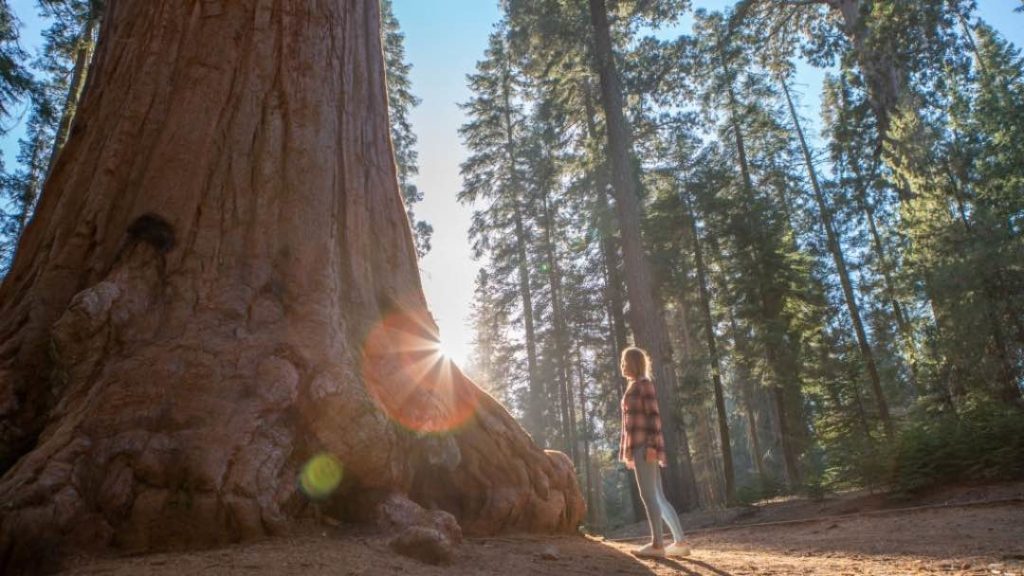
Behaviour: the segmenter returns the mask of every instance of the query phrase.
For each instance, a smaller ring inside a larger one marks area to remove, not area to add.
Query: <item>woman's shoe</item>
[[[666,550],[663,548],[655,548],[650,543],[632,552],[636,557],[651,558],[665,558],[666,554]]]
[[[683,557],[690,556],[692,552],[689,546],[681,542],[676,542],[666,547],[665,552],[666,556],[678,557]]]

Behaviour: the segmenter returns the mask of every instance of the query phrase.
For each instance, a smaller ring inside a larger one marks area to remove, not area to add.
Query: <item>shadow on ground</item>
[[[267,576],[313,576],[329,574],[333,576],[382,575],[450,576],[521,575],[558,576],[611,574],[629,576],[653,576],[659,572],[629,554],[628,550],[604,545],[583,537],[547,537],[525,536],[467,540],[460,548],[455,563],[447,566],[431,566],[394,554],[386,545],[386,536],[333,529],[326,531],[308,528],[302,534],[206,551],[163,553],[132,557],[73,560],[62,574],[70,576],[181,576],[185,574]]]

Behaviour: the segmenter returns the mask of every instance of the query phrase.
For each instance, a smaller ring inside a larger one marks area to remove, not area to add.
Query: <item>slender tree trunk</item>
[[[577,347],[576,356],[576,372],[579,394],[581,430],[583,454],[583,470],[586,480],[586,498],[588,513],[588,522],[593,525],[598,516],[594,498],[593,464],[591,459],[590,438],[590,416],[587,410],[586,385],[583,368],[582,351]]]
[[[756,415],[752,373],[749,364],[750,351],[745,335],[741,332],[734,316],[730,310],[729,316],[733,339],[738,358],[737,360],[736,375],[739,385],[744,412],[747,422],[751,456],[762,484],[767,484],[769,479],[764,460],[764,453],[760,444],[758,431],[759,427]]]
[[[792,487],[800,483],[799,459],[796,453],[794,436],[788,414],[785,379],[791,376],[783,367],[784,359],[773,338],[769,337],[765,349],[765,356],[773,374],[771,392],[778,420],[779,434],[787,478],[787,484]],[[751,212],[755,206],[754,187],[738,112],[738,100],[731,82],[727,88],[729,103],[729,115],[732,126],[743,189],[749,208],[743,215],[745,226],[751,233],[760,229],[755,226]],[[764,325],[774,322],[781,312],[778,291],[773,289],[770,294],[765,282],[768,272],[764,268],[760,250],[766,244],[762,237],[755,237],[753,245],[742,251],[748,261],[749,267],[758,278],[758,293]],[[723,68],[727,78],[730,72],[723,59]]]
[[[625,393],[626,383],[619,373],[619,361],[615,353],[625,349],[627,345],[627,331],[624,310],[623,282],[617,265],[619,261],[617,244],[613,232],[613,216],[607,193],[608,179],[606,166],[601,163],[592,175],[596,207],[596,218],[600,232],[602,263],[604,274],[605,298],[609,327],[609,342],[612,354],[608,361],[608,378],[617,383],[618,395],[613,398],[618,401]],[[601,149],[591,94],[592,90],[589,81],[584,83],[584,99],[588,133],[588,138],[596,151]],[[636,483],[628,483],[633,520],[638,521],[645,517],[645,511]],[[617,401],[611,412],[619,409]]]
[[[893,271],[894,267],[884,247],[876,220],[874,210],[868,202],[864,190],[860,190],[856,197],[859,209],[863,213],[868,226],[871,239],[871,245],[880,266],[885,287],[885,292],[900,334],[905,351],[906,361],[910,369],[912,383],[919,396],[925,394],[920,381],[916,340],[913,332],[913,328],[905,312],[897,294]]]
[[[609,317],[612,323],[613,342],[617,351],[623,350],[627,345],[627,330],[624,311],[623,281],[616,263],[620,261],[618,244],[615,240],[614,231],[614,218],[607,193],[608,185],[607,166],[602,163],[592,175],[596,208],[596,218],[600,232],[601,252],[603,257],[606,276],[606,295],[605,299],[609,306]],[[600,156],[601,145],[595,118],[596,113],[591,96],[592,89],[588,81],[583,86],[588,138],[593,145],[595,156]],[[621,392],[625,392],[625,382],[619,379]],[[617,370],[618,359],[614,359],[614,365]]]
[[[672,350],[662,312],[655,297],[651,266],[644,251],[641,232],[642,207],[631,161],[631,135],[624,111],[623,96],[613,54],[610,26],[605,0],[589,0],[594,52],[594,64],[600,79],[602,100],[607,126],[607,143],[623,250],[630,321],[638,345],[647,349],[654,361],[654,370],[661,402],[668,464],[665,485],[667,497],[678,507],[688,510],[696,503],[696,489],[685,427],[679,422],[676,402],[677,382]]]
[[[567,330],[561,292],[561,274],[555,242],[557,237],[556,216],[553,212],[549,198],[544,197],[543,204],[545,228],[544,233],[544,249],[547,266],[547,277],[551,296],[552,318],[554,327],[555,361],[559,390],[563,438],[566,444],[565,449],[571,456],[575,465],[579,466],[579,456],[575,440],[575,422],[571,378],[568,356]]]
[[[572,379],[572,373],[570,372],[565,380],[566,384],[566,392],[568,403],[569,432],[570,444],[570,454],[573,460],[574,466],[578,469],[581,465],[580,461],[579,444],[576,409],[574,401]]]
[[[616,351],[624,350],[627,345],[627,328],[625,314],[625,298],[623,292],[623,281],[617,263],[620,259],[619,251],[614,238],[610,233],[601,237],[601,245],[606,274],[606,300],[608,304],[614,345]],[[602,188],[598,193],[599,211],[604,215],[601,220],[608,220],[612,218],[606,192]],[[618,359],[613,357],[612,362],[615,377],[619,382],[620,391],[624,394],[626,387],[625,382],[618,374]]]
[[[732,504],[735,500],[735,475],[732,456],[731,441],[721,376],[721,364],[711,307],[711,297],[701,241],[692,205],[685,193],[683,200],[690,227],[690,231],[694,244],[694,253],[700,297],[700,302],[708,349],[714,395],[725,484],[726,502]]]
[[[95,46],[96,29],[102,16],[95,1],[90,1],[89,14],[82,30],[77,49],[71,79],[50,155],[46,172],[48,176],[52,171],[59,153],[66,142],[76,113],[87,78]]]
[[[526,342],[529,396],[527,427],[535,442],[542,447],[547,445],[544,407],[547,403],[539,374],[537,357],[532,290],[530,283],[529,262],[526,246],[527,236],[522,213],[523,204],[520,187],[518,155],[511,112],[511,72],[507,61],[503,81],[504,114],[506,137],[506,151],[512,191],[511,201],[513,205],[518,277],[520,299],[523,310],[523,319]]]
[[[540,381],[537,359],[535,326],[534,322],[532,290],[530,284],[528,257],[526,249],[526,234],[517,194],[512,200],[515,204],[514,211],[514,224],[517,236],[516,241],[518,284],[523,315],[526,344],[530,399],[528,427],[535,442],[541,446],[547,446],[545,421],[543,407],[547,403]]]
[[[846,160],[854,172],[856,184],[855,197],[859,210],[864,214],[872,240],[872,247],[881,269],[885,288],[885,296],[888,300],[901,337],[904,359],[910,371],[911,383],[920,397],[925,393],[920,380],[914,329],[903,308],[898,297],[893,272],[895,268],[884,247],[877,226],[874,209],[867,200],[867,183],[858,163],[854,161]],[[842,106],[848,107],[846,80],[841,81],[842,90]],[[877,166],[880,162],[876,159],[876,165],[872,172],[877,174]]]
[[[296,478],[311,456],[326,452],[344,465],[344,477],[331,498],[336,505],[357,510],[386,494],[405,494],[427,507],[448,510],[472,534],[504,530],[573,531],[585,509],[568,457],[539,450],[513,419],[450,364],[431,361],[438,333],[424,303],[413,240],[398,187],[390,143],[377,2],[345,0],[314,5],[300,0],[209,2],[111,0],[77,123],[53,170],[0,294],[0,388],[3,446],[25,441],[31,449],[0,480],[0,571],[10,575],[63,548],[208,546],[277,532],[306,510],[319,482],[298,490]],[[25,423],[46,428],[34,439]]]
[[[604,482],[604,469],[595,466],[594,496],[595,508],[593,516],[595,526],[600,533],[608,525],[607,510],[607,504],[605,499]]]
[[[815,201],[818,207],[822,226],[826,234],[827,244],[838,273],[846,305],[853,324],[860,352],[867,370],[876,407],[887,437],[893,438],[894,430],[873,351],[867,337],[842,248],[842,241],[833,220],[831,211],[828,206],[821,188],[809,149],[786,80],[780,77],[779,81],[786,99],[791,118],[797,134]]]

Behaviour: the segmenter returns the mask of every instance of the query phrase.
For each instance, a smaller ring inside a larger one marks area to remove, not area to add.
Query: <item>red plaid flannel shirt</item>
[[[648,460],[655,459],[663,468],[666,464],[666,456],[662,426],[656,392],[653,382],[646,377],[630,382],[621,402],[622,414],[622,437],[620,447],[620,460],[626,463],[628,468],[634,468],[634,450],[639,447],[646,447],[645,453]]]

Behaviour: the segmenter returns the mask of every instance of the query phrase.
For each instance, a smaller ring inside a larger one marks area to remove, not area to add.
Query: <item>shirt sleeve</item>
[[[645,380],[641,389],[641,400],[643,413],[650,418],[658,418],[660,421],[660,410],[655,389],[653,383],[648,380]]]

